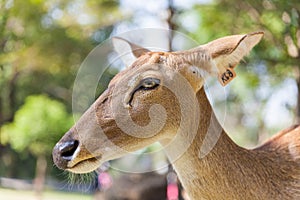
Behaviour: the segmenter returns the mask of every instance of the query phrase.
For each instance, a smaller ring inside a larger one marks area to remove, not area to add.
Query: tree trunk
[[[47,166],[47,161],[45,155],[40,155],[37,157],[36,168],[36,173],[34,183],[34,189],[39,200],[40,199],[42,198],[42,192],[44,188],[45,179]]]
[[[176,9],[175,9],[173,0],[168,0],[168,6],[167,10],[168,12],[168,16],[166,20],[166,23],[167,21],[169,31],[168,46],[169,51],[170,51],[174,50],[172,48],[173,32],[176,28],[176,24],[174,22],[174,17]]]
[[[297,88],[297,105],[295,114],[296,116],[295,115],[296,123],[298,123],[299,125],[300,121],[300,71],[299,66],[297,66],[295,72],[296,70],[295,75],[297,77],[295,77]]]

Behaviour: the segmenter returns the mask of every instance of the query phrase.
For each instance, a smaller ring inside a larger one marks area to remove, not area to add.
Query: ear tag
[[[222,86],[225,86],[232,80],[236,77],[236,74],[233,68],[229,67],[230,68],[227,68],[225,72],[221,74],[220,73],[218,78]]]

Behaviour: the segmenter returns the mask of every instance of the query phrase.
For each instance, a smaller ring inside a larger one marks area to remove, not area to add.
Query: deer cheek
[[[130,109],[129,111],[131,119],[133,120],[133,122],[140,126],[145,126],[150,123],[149,111],[150,107],[149,104],[145,103],[143,103],[143,100],[142,100],[137,103],[133,103],[133,105]]]

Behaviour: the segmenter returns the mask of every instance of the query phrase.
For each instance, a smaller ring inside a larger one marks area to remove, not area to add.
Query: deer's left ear
[[[137,58],[144,54],[148,52],[150,52],[151,51],[147,49],[139,46],[124,39],[119,37],[113,37],[112,40],[113,45],[115,50],[119,55],[126,66],[130,66],[134,61]]]
[[[250,34],[242,35],[236,35],[224,37],[213,41],[205,45],[201,46],[211,58],[212,64],[217,67],[218,74],[220,83],[224,86],[228,84],[235,76],[234,68],[240,61],[243,57],[247,55],[256,44],[260,41],[263,36],[264,32],[255,32]]]

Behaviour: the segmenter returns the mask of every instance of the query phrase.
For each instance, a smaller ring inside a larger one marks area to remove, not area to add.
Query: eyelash
[[[139,89],[148,90],[155,89],[158,85],[159,87],[160,81],[161,80],[154,78],[147,78],[143,80],[142,81],[140,84],[140,85],[137,90]],[[149,87],[147,85],[148,83]]]
[[[135,92],[139,91],[140,90],[150,90],[154,89],[160,85],[160,80],[155,78],[145,78],[147,79],[143,79],[141,82],[133,92],[132,91],[131,97],[128,103],[129,103],[130,107],[131,105],[131,103],[133,99]],[[155,82],[155,84],[151,87],[145,87],[143,84],[148,80],[149,80],[153,82]]]

